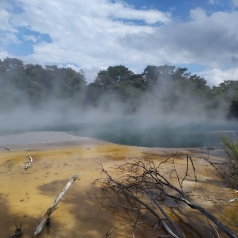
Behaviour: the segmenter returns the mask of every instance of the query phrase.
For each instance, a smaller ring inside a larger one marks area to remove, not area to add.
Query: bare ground
[[[238,196],[237,192],[224,186],[215,172],[203,158],[208,156],[206,149],[202,148],[177,149],[147,148],[118,145],[89,138],[73,136],[62,132],[30,132],[16,135],[0,136],[0,146],[7,147],[13,151],[10,152],[1,147],[0,158],[0,227],[1,237],[9,237],[15,230],[15,225],[23,224],[24,238],[31,237],[38,222],[63,188],[69,179],[75,174],[83,171],[81,177],[74,183],[60,203],[58,209],[52,214],[52,223],[50,227],[44,228],[40,237],[104,237],[109,227],[129,223],[124,217],[108,209],[102,200],[99,188],[92,185],[93,179],[101,177],[98,162],[102,162],[108,170],[115,165],[119,165],[124,160],[133,157],[146,157],[155,161],[161,161],[176,152],[177,167],[182,173],[185,162],[186,154],[190,154],[194,159],[199,182],[187,181],[186,188],[190,193],[192,201],[204,206],[218,216],[224,223],[237,232],[236,219],[238,224],[237,202],[227,204],[228,201]],[[197,234],[197,237],[204,237],[200,233],[200,228],[195,226],[197,220],[184,214],[183,222],[188,228],[188,237],[193,237],[189,234]],[[115,231],[117,232],[111,237],[131,237],[131,226],[129,225]],[[216,161],[223,161],[223,153],[221,149],[209,150],[209,159]],[[24,170],[24,163],[29,161],[29,156],[33,157],[34,161],[28,170]],[[150,237],[149,231],[143,231],[138,237]],[[189,227],[190,222],[195,227]]]

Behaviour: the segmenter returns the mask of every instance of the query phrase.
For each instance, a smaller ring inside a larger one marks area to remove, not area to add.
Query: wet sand
[[[147,148],[118,145],[93,139],[74,136],[61,132],[30,132],[17,135],[0,136],[0,145],[9,148],[10,152],[1,147],[0,154],[0,227],[1,237],[8,237],[14,233],[15,225],[22,224],[24,231],[23,238],[31,237],[39,221],[72,176],[80,172],[84,172],[69,189],[58,206],[59,207],[51,216],[51,225],[43,229],[39,237],[53,238],[58,237],[104,237],[110,227],[124,224],[128,222],[124,217],[112,211],[102,203],[100,189],[92,184],[95,179],[101,177],[99,162],[103,163],[104,167],[109,170],[114,166],[131,157],[146,157],[158,162],[177,151],[176,164],[178,171],[183,172],[186,161],[186,154],[192,155],[197,170],[198,182],[194,182],[192,169],[189,173],[191,179],[185,184],[186,190],[190,192],[190,199],[195,202],[205,207],[214,214],[234,231],[238,232],[234,222],[238,217],[238,206],[237,202],[224,205],[225,202],[237,196],[234,190],[226,188],[217,176],[215,172],[203,158],[206,154],[202,148],[180,149]],[[180,216],[184,220],[183,225],[188,227],[187,238],[192,234],[198,234],[198,237],[204,237],[205,228],[194,224],[198,222],[197,212],[191,211]],[[113,233],[111,237],[132,237],[132,226],[126,226]],[[210,152],[210,160],[222,161],[222,151],[217,149]],[[29,161],[30,155],[34,160],[30,168],[24,171],[24,163]],[[143,231],[136,237],[151,237],[150,231]],[[190,215],[194,213],[194,218]]]

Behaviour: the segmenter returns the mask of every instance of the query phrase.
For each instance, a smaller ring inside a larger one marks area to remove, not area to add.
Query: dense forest
[[[38,64],[26,64],[21,60],[14,58],[6,58],[0,61],[0,111],[9,111],[26,104],[33,108],[39,108],[51,101],[67,102],[67,105],[73,105],[83,110],[100,107],[105,111],[109,110],[114,107],[117,103],[125,114],[133,114],[138,112],[143,108],[151,108],[159,113],[168,114],[179,113],[185,115],[190,115],[202,112],[211,119],[221,115],[229,119],[235,118],[238,119],[238,81],[233,81],[226,79],[217,86],[209,87],[206,80],[198,75],[187,72],[187,68],[178,68],[169,65],[155,66],[148,65],[141,74],[136,74],[123,65],[110,66],[105,70],[99,71],[93,83],[87,83],[83,70],[77,72],[71,68],[60,68],[55,65],[50,65],[42,66]]]

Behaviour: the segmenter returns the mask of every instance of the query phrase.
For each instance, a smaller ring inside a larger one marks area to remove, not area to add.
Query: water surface
[[[130,120],[123,120],[119,121],[113,121],[105,123],[100,123],[96,124],[86,123],[76,125],[70,124],[58,127],[58,129],[65,130],[75,135],[91,137],[119,144],[136,146],[149,147],[178,148],[201,147],[217,147],[221,145],[221,136],[223,132],[231,138],[237,141],[238,135],[238,123],[234,122],[212,123],[213,122],[197,123],[191,123],[184,125],[170,125],[165,123],[149,124],[144,124],[138,121]]]

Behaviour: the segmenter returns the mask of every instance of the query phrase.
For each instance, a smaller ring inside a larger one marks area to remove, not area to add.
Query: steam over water
[[[21,127],[8,131],[1,130],[1,134],[8,134],[19,133],[27,131],[63,131],[77,136],[90,137],[115,143],[125,145],[148,147],[180,148],[197,147],[206,147],[208,146],[217,147],[221,146],[221,135],[223,131],[231,138],[236,140],[238,137],[238,131],[237,122],[207,122],[209,121],[202,122],[190,122],[186,124],[173,124],[173,122],[158,121],[157,123],[146,124],[143,122],[134,118],[128,119],[124,119],[118,120],[113,120],[105,122],[94,122],[68,123],[58,123],[47,125],[35,125],[37,126],[27,128]]]
[[[94,138],[120,144],[127,145],[149,147],[180,148],[192,147],[221,146],[221,133],[224,132],[233,139],[238,139],[238,121],[228,121],[223,117],[210,119],[204,116],[200,112],[200,117],[196,114],[190,117],[177,114],[165,115],[159,112],[155,112],[152,107],[148,109],[144,108],[142,112],[135,113],[132,115],[125,114],[118,106],[106,111],[102,108],[98,108],[83,110],[69,106],[59,107],[59,103],[48,108],[33,110],[26,107],[19,107],[18,110],[6,112],[0,114],[0,134],[9,134],[20,133],[30,131],[64,131],[74,135]]]

